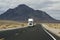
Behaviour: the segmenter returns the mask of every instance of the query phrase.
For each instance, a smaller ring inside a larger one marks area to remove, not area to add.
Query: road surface
[[[0,38],[4,38],[4,40],[54,40],[49,34],[45,32],[41,25],[36,25],[32,27],[30,27],[22,28],[14,30],[6,31],[0,32]]]

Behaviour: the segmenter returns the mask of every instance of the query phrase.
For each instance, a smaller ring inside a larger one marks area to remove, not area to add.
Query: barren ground
[[[60,37],[60,23],[42,23],[43,27],[50,31],[56,35]]]
[[[27,23],[24,23],[13,21],[1,20],[0,21],[0,31],[4,29],[16,28],[22,28],[27,26]]]

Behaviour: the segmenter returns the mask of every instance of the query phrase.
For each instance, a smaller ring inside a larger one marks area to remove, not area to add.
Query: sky
[[[52,17],[57,20],[60,20],[60,0],[0,0],[0,14],[1,14],[6,11],[10,8],[12,8],[12,9],[16,7],[21,4],[25,4],[32,8],[36,10],[41,10],[47,12],[47,14],[48,14]]]

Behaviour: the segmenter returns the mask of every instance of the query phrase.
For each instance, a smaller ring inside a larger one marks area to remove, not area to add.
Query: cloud
[[[55,2],[59,2],[60,0],[51,0],[49,1]]]
[[[31,7],[32,8],[38,10],[36,9],[46,11],[48,14],[55,18],[60,20],[60,13],[59,15],[60,11],[60,0],[0,0],[0,14],[4,12],[8,9],[10,8],[14,8],[18,5],[21,4],[25,4]]]

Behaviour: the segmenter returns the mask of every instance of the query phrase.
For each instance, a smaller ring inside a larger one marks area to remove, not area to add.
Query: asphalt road
[[[14,30],[6,31],[0,32],[0,38],[4,38],[4,40],[53,40],[53,38],[44,31],[41,25],[36,25],[32,27],[22,28]]]

